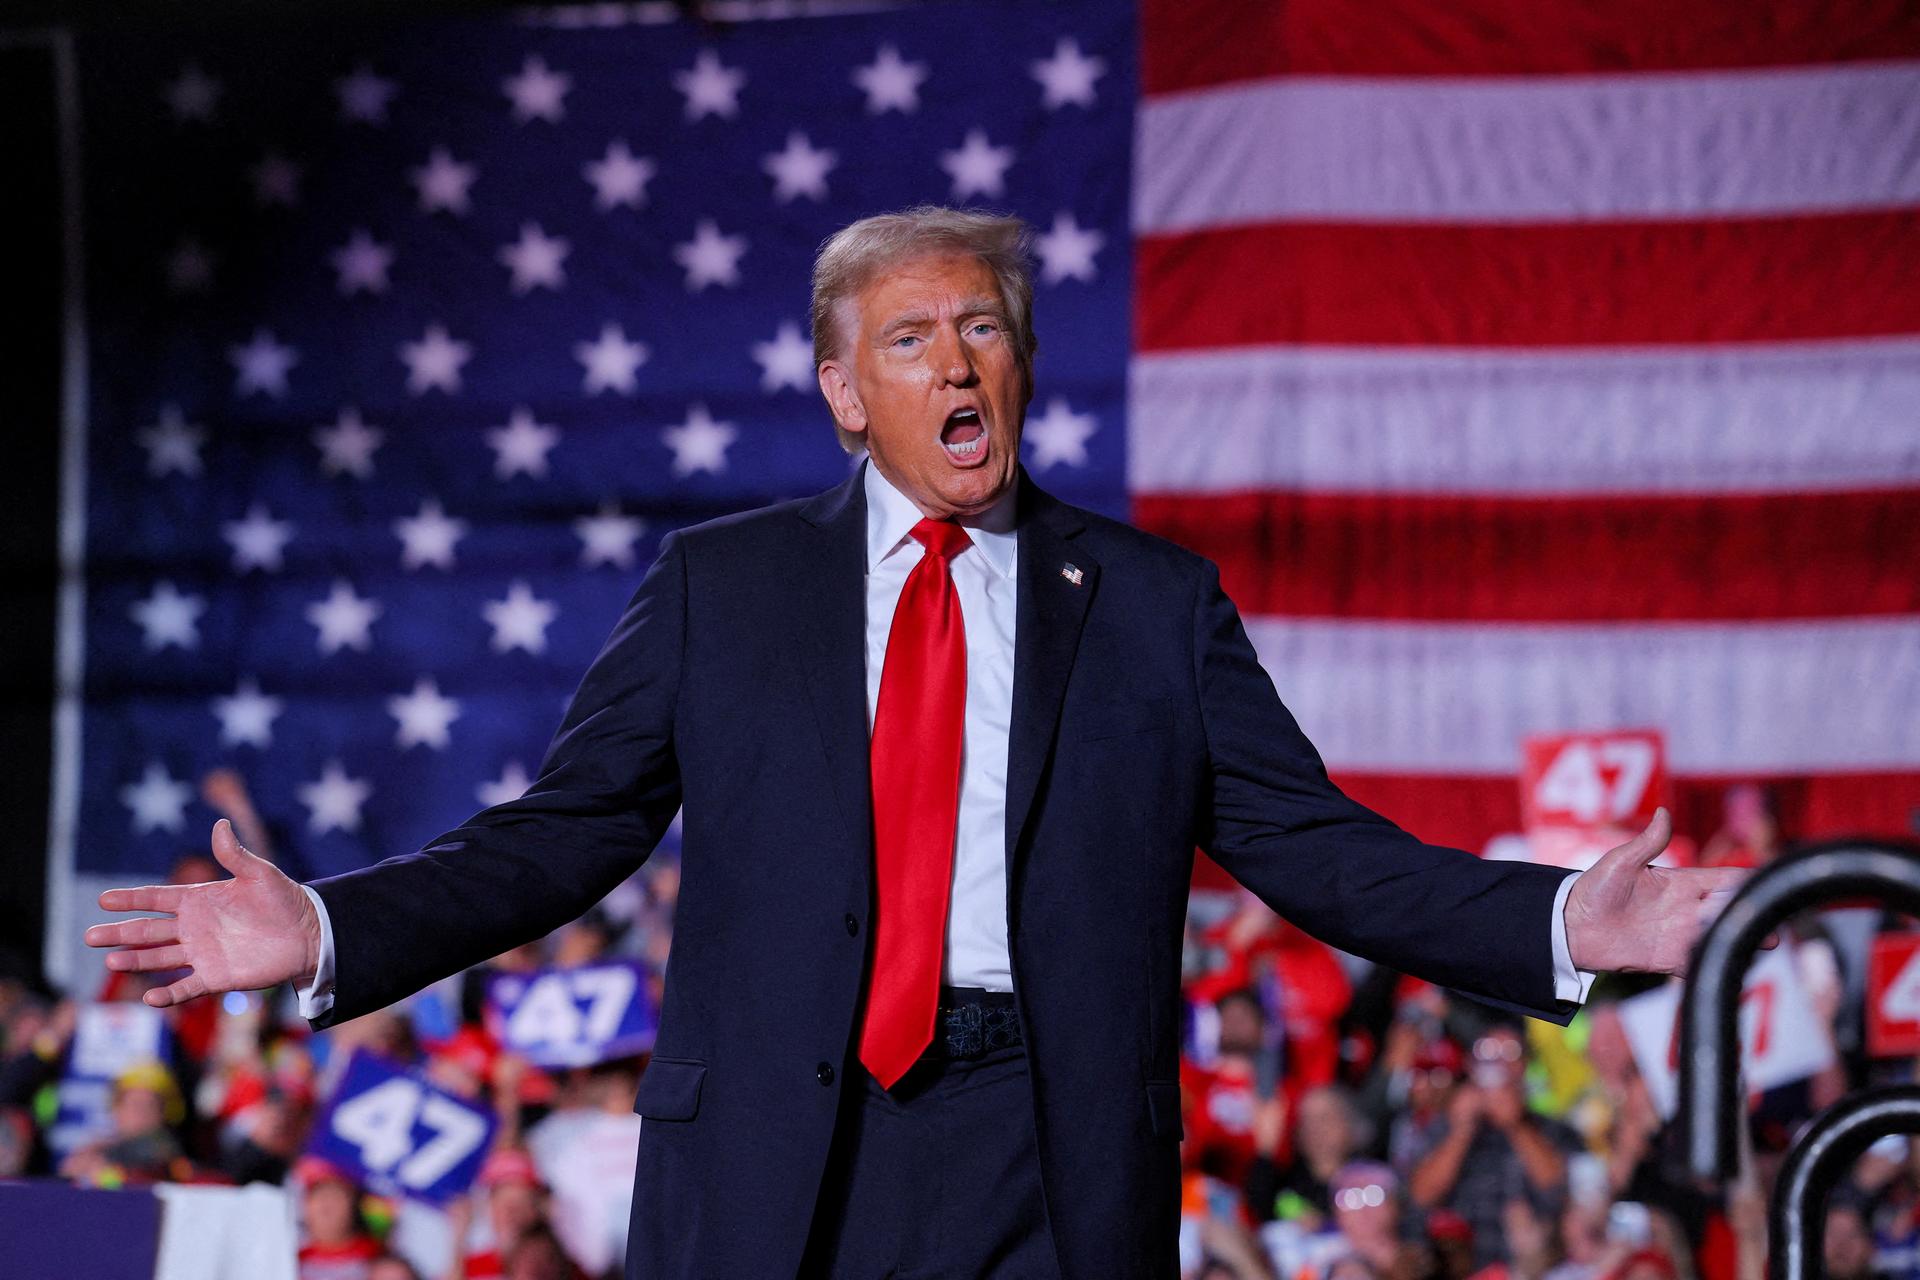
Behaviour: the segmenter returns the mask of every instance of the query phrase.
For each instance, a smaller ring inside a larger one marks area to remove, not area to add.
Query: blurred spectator
[[[367,1280],[422,1280],[420,1274],[409,1262],[395,1254],[385,1253],[371,1260],[368,1265]]]
[[[104,1187],[169,1180],[188,1180],[193,1173],[173,1129],[185,1120],[185,1106],[176,1082],[166,1068],[157,1062],[143,1062],[126,1069],[114,1081],[110,1098],[111,1136],[73,1152],[62,1165],[62,1176]]]
[[[506,1256],[504,1275],[505,1280],[581,1280],[582,1273],[572,1262],[551,1229],[543,1225],[537,1225],[523,1234]]]
[[[361,1189],[344,1171],[317,1156],[304,1156],[296,1163],[295,1176],[301,1193],[300,1212],[303,1240],[298,1256],[300,1280],[371,1280],[372,1264],[384,1251],[368,1230],[361,1216]]]
[[[1577,1138],[1558,1123],[1530,1112],[1524,1091],[1525,1041],[1511,1025],[1494,1028],[1475,1042],[1469,1079],[1455,1086],[1443,1114],[1412,1135],[1407,1153],[1412,1201],[1421,1208],[1446,1207],[1463,1217],[1473,1229],[1475,1265],[1484,1267],[1508,1257],[1505,1223],[1507,1203],[1522,1198],[1540,1214],[1558,1217],[1565,1188],[1566,1152],[1578,1149]]]
[[[1301,1097],[1289,1157],[1279,1159],[1280,1131],[1285,1112],[1283,1100],[1275,1099],[1264,1105],[1256,1129],[1258,1153],[1246,1177],[1247,1202],[1255,1221],[1311,1215],[1311,1221],[1325,1221],[1332,1209],[1332,1181],[1335,1174],[1365,1146],[1364,1124],[1347,1091],[1337,1085],[1324,1085]]]
[[[506,1273],[506,1259],[521,1238],[536,1228],[546,1229],[546,1190],[528,1153],[516,1148],[499,1148],[489,1154],[478,1177],[478,1195],[483,1197],[486,1210],[484,1246],[477,1249],[468,1248],[473,1207],[472,1197],[462,1198],[452,1209],[453,1237],[459,1257],[447,1274],[447,1280],[495,1280]]]

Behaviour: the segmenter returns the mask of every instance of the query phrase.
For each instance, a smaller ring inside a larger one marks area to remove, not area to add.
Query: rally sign
[[[1645,827],[1658,807],[1667,801],[1668,786],[1663,735],[1654,729],[1535,735],[1522,742],[1521,810],[1530,861],[1585,869],[1610,849],[1626,841]],[[1656,862],[1672,866],[1683,841],[1677,836]]]
[[[308,1151],[344,1169],[377,1194],[415,1199],[442,1205],[466,1191],[476,1178],[498,1124],[491,1110],[437,1088],[420,1076],[375,1056],[357,1052],[349,1061],[333,1099],[309,1140]]]
[[[1832,1039],[1800,980],[1788,946],[1765,952],[1748,971],[1741,992],[1739,1022],[1742,1076],[1749,1091],[1759,1093],[1819,1073],[1837,1061]],[[1679,1019],[1682,982],[1678,980],[1621,1002],[1617,1009],[1635,1061],[1662,1118],[1672,1118],[1678,1099]]]
[[[504,974],[493,977],[488,987],[489,1025],[505,1047],[542,1067],[583,1066],[647,1052],[652,1048],[657,1022],[642,967],[635,962],[619,961],[526,974]]]
[[[1653,730],[1624,730],[1620,731],[1531,736],[1523,741],[1522,813],[1525,829],[1636,830],[1643,828],[1663,800],[1667,785],[1663,734]]]
[[[1903,1057],[1920,1053],[1920,933],[1895,933],[1876,937],[1870,950],[1867,992],[1867,1038],[1869,1054],[1876,1057]]]
[[[144,1063],[168,1063],[170,1056],[170,1033],[163,1011],[134,1001],[88,1004],[78,1008],[66,1071],[56,1090],[57,1114],[48,1132],[49,1147],[62,1156],[112,1134],[110,1107],[113,1081],[129,1068]]]

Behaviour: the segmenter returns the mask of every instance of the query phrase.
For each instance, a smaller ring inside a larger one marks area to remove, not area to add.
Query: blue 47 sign
[[[646,1052],[652,1047],[657,1022],[641,965],[628,962],[614,962],[527,974],[495,975],[488,991],[495,1033],[506,1047],[542,1067],[582,1066]]]
[[[307,1150],[351,1172],[375,1193],[444,1204],[472,1185],[490,1145],[497,1123],[492,1111],[439,1089],[422,1078],[377,1057],[356,1053],[349,1063],[327,1111],[315,1129]]]

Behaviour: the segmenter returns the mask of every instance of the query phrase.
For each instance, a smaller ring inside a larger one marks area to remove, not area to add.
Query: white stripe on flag
[[[1518,767],[1521,738],[1530,733],[1649,726],[1666,732],[1671,767],[1680,773],[1795,773],[1858,769],[1913,769],[1920,756],[1920,618],[1906,617],[1780,624],[1620,626],[1400,624],[1268,618],[1247,618],[1249,635],[1281,695],[1331,768],[1381,772],[1510,773]]]
[[[1909,486],[1920,480],[1920,340],[1898,339],[1749,347],[1609,351],[1387,350],[1256,348],[1137,356],[1130,370],[1128,462],[1130,488],[1137,493],[1194,493],[1272,489],[1463,494],[1784,492]]]
[[[1827,67],[1523,78],[1280,78],[1147,98],[1137,128],[1133,223],[1141,234],[1280,220],[1397,221],[1553,221],[1573,219],[1672,218],[1874,208],[1920,204],[1920,61]]]

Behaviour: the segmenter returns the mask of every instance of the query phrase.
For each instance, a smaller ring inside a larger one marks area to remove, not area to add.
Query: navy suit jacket
[[[627,1269],[648,1280],[783,1277],[796,1274],[822,1176],[854,1042],[872,905],[864,630],[865,498],[859,474],[831,491],[673,533],[585,677],[526,796],[488,809],[419,852],[319,883],[337,943],[335,1021],[371,1010],[565,923],[634,872],[684,805],[682,879],[656,1049],[638,1090],[642,1131]],[[1173,1276],[1178,1212],[1180,958],[1193,849],[1203,846],[1243,884],[1311,934],[1397,969],[1562,1023],[1572,1011],[1553,997],[1550,912],[1563,872],[1427,845],[1340,793],[1273,688],[1211,563],[1160,539],[1053,499],[1020,476],[1016,656],[1006,804],[1009,958],[1028,1045],[1043,1189],[1065,1280]]]

